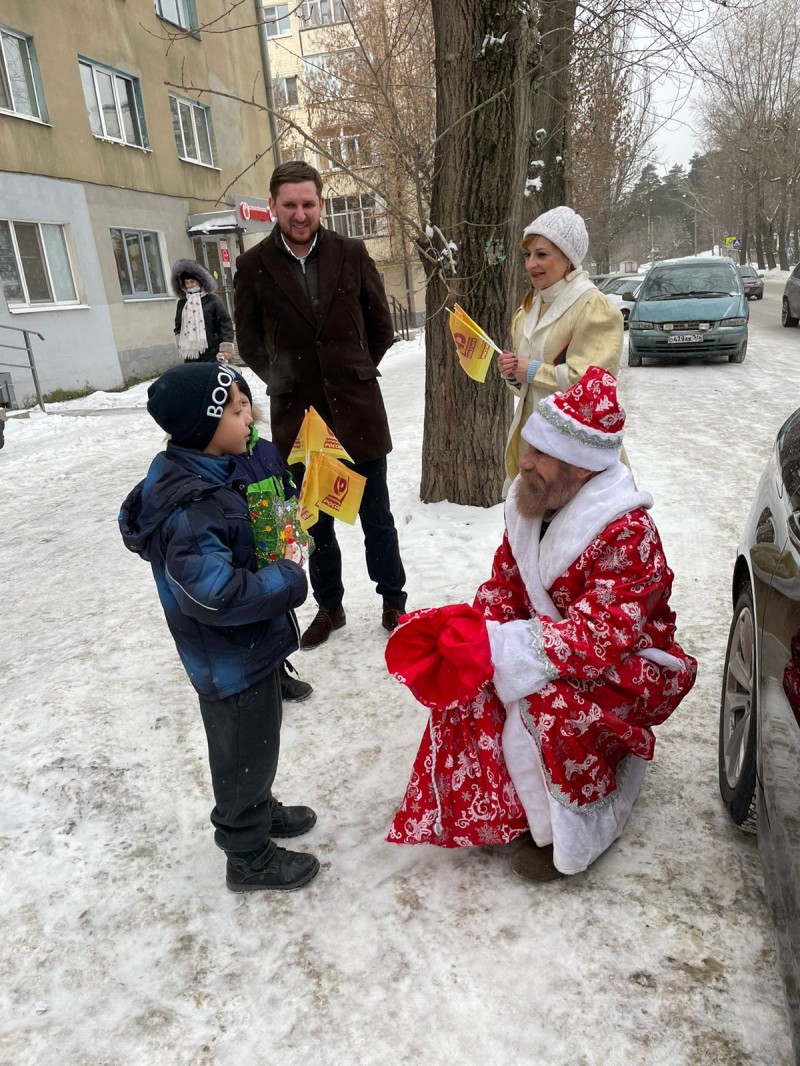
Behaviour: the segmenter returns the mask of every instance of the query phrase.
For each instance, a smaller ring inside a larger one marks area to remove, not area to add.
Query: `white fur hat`
[[[559,206],[538,216],[523,230],[523,243],[527,237],[538,235],[546,238],[564,253],[576,269],[580,266],[588,250],[588,234],[583,218],[568,206]]]

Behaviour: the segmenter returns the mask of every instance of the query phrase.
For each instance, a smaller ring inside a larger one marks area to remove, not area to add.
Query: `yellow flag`
[[[319,455],[317,481],[319,494],[317,504],[319,509],[352,525],[356,520],[363,495],[366,478],[350,469],[337,460],[325,455]]]
[[[325,455],[353,460],[349,454],[329,429],[324,421],[312,406],[307,410],[295,441],[291,450],[288,462],[290,464],[299,462],[308,465],[310,455],[315,452],[321,452]]]
[[[318,462],[321,457],[319,453],[312,453],[305,470],[298,500],[297,512],[301,528],[306,531],[318,521],[319,511],[317,504],[319,495],[318,486]]]
[[[337,460],[318,452],[313,452],[310,457],[301,488],[297,511],[301,528],[306,531],[317,522],[321,510],[350,524],[354,524],[361,504],[366,478],[349,469]]]
[[[455,309],[449,313],[449,327],[455,343],[460,364],[467,374],[473,379],[479,382],[484,382],[490,365],[492,352],[500,350],[483,331],[469,317],[457,303]]]
[[[454,314],[459,318],[494,349],[499,352],[500,350],[478,324],[471,319],[460,305],[457,302],[454,307]]]

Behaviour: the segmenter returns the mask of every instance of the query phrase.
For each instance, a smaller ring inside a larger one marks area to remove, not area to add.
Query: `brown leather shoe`
[[[559,879],[565,876],[555,866],[553,860],[553,845],[538,847],[532,839],[526,839],[514,854],[512,861],[512,871],[527,881],[544,882]]]
[[[389,632],[393,631],[398,626],[400,615],[405,612],[393,607],[384,600],[382,614],[382,627]]]
[[[332,631],[344,627],[346,623],[346,615],[341,603],[337,608],[330,610],[320,607],[315,617],[302,635],[300,641],[301,648],[308,650],[319,646],[327,641]]]

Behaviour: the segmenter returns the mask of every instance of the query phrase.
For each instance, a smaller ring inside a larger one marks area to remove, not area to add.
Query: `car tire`
[[[730,363],[742,363],[745,361],[747,350],[747,340],[745,340],[739,350],[728,357]]]
[[[629,346],[628,359],[628,367],[642,367],[642,356],[636,352]]]
[[[782,300],[781,323],[786,328],[797,327],[799,319],[791,315],[788,300],[784,296]]]
[[[751,585],[748,580],[737,598],[730,630],[723,674],[723,684],[720,708],[718,758],[719,787],[722,798],[734,823],[745,831],[756,832],[756,814],[757,670],[755,616]]]
[[[628,330],[629,326],[629,317],[630,313],[628,309],[621,309],[623,320],[623,329],[624,331]]]
[[[755,298],[758,300],[762,300],[763,298],[763,292],[762,294],[758,294]]]

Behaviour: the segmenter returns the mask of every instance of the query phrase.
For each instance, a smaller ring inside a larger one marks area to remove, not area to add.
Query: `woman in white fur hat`
[[[512,351],[504,351],[498,358],[499,370],[519,400],[512,420],[505,451],[506,491],[518,473],[520,456],[525,447],[520,432],[541,398],[558,391],[564,391],[580,380],[590,365],[600,366],[617,377],[623,342],[623,318],[618,308],[589,281],[588,273],[580,267],[588,249],[588,235],[583,218],[569,207],[559,206],[538,216],[524,229],[522,244],[524,263],[532,287],[512,320]]]

